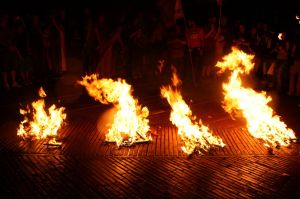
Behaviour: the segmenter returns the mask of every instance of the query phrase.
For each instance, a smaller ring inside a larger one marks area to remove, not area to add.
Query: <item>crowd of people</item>
[[[198,79],[216,76],[215,63],[230,51],[232,46],[236,46],[248,53],[255,54],[255,67],[252,75],[268,87],[290,95],[300,95],[300,25],[292,28],[278,30],[264,22],[250,23],[224,16],[220,20],[218,16],[208,18],[205,23],[189,18],[178,19],[174,24],[166,26],[163,21],[162,16],[159,10],[126,12],[126,11],[113,15],[102,12],[97,12],[85,7],[79,15],[81,19],[69,17],[65,9],[57,9],[47,13],[37,14],[19,13],[9,14],[3,13],[0,17],[0,66],[2,87],[7,91],[18,88],[40,83],[58,78],[69,70],[68,60],[70,56],[74,56],[81,60],[83,74],[98,73],[100,77],[123,77],[129,79],[154,78],[161,73],[169,72],[172,65],[176,67],[181,78],[191,78],[186,75],[192,73]]]

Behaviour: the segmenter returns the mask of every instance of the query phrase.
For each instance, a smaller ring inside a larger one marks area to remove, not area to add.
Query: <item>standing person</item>
[[[171,38],[169,42],[167,43],[168,47],[168,56],[170,65],[175,67],[180,75],[181,75],[181,79],[184,79],[185,77],[184,61],[186,46],[187,44],[183,37],[181,35],[180,28],[181,27],[177,26],[175,27],[175,31],[171,33]]]
[[[257,32],[257,30],[256,26],[253,26],[250,31],[249,42],[249,46],[251,54],[255,54],[256,55],[254,59],[255,64],[253,69],[254,75],[257,75],[258,71],[258,68],[260,64],[260,55],[258,51],[259,42],[260,42]]]
[[[149,62],[148,66],[149,66],[150,77],[153,78],[155,75],[157,69],[156,66],[158,60],[164,60],[165,58],[165,52],[166,48],[165,35],[166,30],[162,22],[159,18],[154,12],[150,17],[150,31],[148,47],[149,57]]]
[[[199,75],[197,75],[201,70],[201,61],[203,54],[204,33],[204,32],[203,28],[199,27],[193,20],[188,20],[187,25],[187,29],[185,33],[189,52],[190,54],[192,67],[195,66],[195,71],[191,71],[195,73],[196,77]]]
[[[210,77],[212,73],[213,68],[215,59],[216,57],[216,39],[221,42],[219,43],[222,44],[222,40],[221,35],[217,35],[217,33],[215,23],[212,19],[209,24],[209,31],[205,34],[204,43],[203,63],[203,67],[201,72],[201,76],[204,77]],[[221,44],[219,47],[221,48]]]
[[[118,26],[110,35],[105,44],[104,42],[101,52],[99,61],[97,67],[96,71],[100,74],[101,77],[109,78],[115,75],[115,67],[113,54],[114,46],[117,43],[119,43],[121,47],[121,49],[124,49],[124,45],[122,39],[121,40],[122,27],[120,26]]]
[[[86,7],[85,11],[84,28],[84,36],[83,55],[83,69],[84,73],[88,74],[95,73],[97,64],[97,49],[98,43],[96,33],[96,29],[93,17],[90,9]]]
[[[262,33],[260,45],[260,51],[263,56],[261,57],[262,59],[262,75],[263,79],[262,83],[265,87],[270,88],[274,87],[273,86],[273,82],[272,80],[273,78],[275,65],[275,61],[277,54],[277,53],[274,49],[275,44],[275,40],[267,25],[263,25],[264,28]]]
[[[145,52],[147,44],[147,40],[145,28],[145,18],[144,13],[140,12],[138,12],[138,14],[134,16],[134,18],[132,22],[131,29],[129,36],[130,42],[130,50],[129,54],[130,58],[130,62],[132,69],[133,73],[132,75],[134,79],[139,79],[143,77],[145,72]]]
[[[31,65],[32,65],[29,52],[29,45],[28,47],[29,42],[28,37],[28,33],[26,29],[26,25],[24,21],[20,16],[16,16],[14,20],[14,31],[16,39],[16,46],[19,60],[20,74],[24,85],[28,85],[31,84],[30,75],[31,69],[32,69]]]
[[[63,25],[63,19],[61,15],[59,16],[53,17],[51,18],[54,26],[58,32],[59,33],[60,49],[59,63],[61,72],[66,72],[67,70],[67,61],[66,48],[65,33],[65,29]]]
[[[289,75],[289,90],[288,94],[291,95],[293,95],[300,96],[300,29],[298,29],[296,35],[296,39],[292,47],[292,52],[291,52],[293,60],[293,62],[290,68]]]
[[[45,80],[45,74],[43,73],[44,69],[43,54],[43,41],[41,25],[40,17],[37,15],[33,15],[31,19],[31,23],[28,32],[29,30],[29,53],[31,57],[32,63],[34,82],[39,83]]]
[[[8,23],[10,18],[6,15],[0,17],[0,68],[2,75],[5,90],[10,90],[11,87],[15,88],[22,87],[17,83],[16,79],[17,61],[19,59],[16,46],[14,41],[12,32],[9,29]],[[11,84],[10,86],[10,82],[11,80]]]
[[[274,78],[274,82],[278,91],[281,92],[283,91],[285,86],[285,82],[287,81],[287,76],[286,78],[287,71],[289,71],[288,66],[289,68],[289,61],[288,63],[289,55],[290,43],[287,39],[286,36],[286,32],[281,32],[282,36],[280,40],[278,42],[275,48],[275,50],[277,53],[277,55],[275,65]]]
[[[249,52],[250,43],[249,40],[249,35],[246,30],[246,26],[242,23],[238,23],[238,31],[236,35],[235,36],[233,44],[234,45],[238,47],[242,50],[246,52]]]
[[[41,35],[42,33],[43,51],[43,67],[42,74],[47,81],[50,80],[52,80],[53,75],[58,72],[55,66],[56,66],[55,62],[56,60],[56,56],[55,55],[57,54],[55,50],[56,38],[54,34],[54,28],[51,22],[50,23],[46,23],[44,28],[42,30]]]
[[[216,34],[215,39],[215,58],[214,62],[216,63],[217,61],[221,60],[224,55],[224,51],[225,43],[226,43],[224,33],[222,28],[220,28],[218,33]]]

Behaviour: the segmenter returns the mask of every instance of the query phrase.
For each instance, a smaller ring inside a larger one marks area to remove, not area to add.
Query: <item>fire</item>
[[[85,87],[90,95],[96,100],[104,104],[112,103],[117,109],[113,122],[111,127],[106,135],[106,141],[111,142],[116,142],[117,146],[124,145],[131,145],[137,142],[151,141],[152,140],[150,132],[149,121],[147,118],[149,114],[148,107],[141,107],[131,94],[132,92],[131,86],[127,84],[125,80],[119,79],[116,81],[109,79],[104,78],[102,79],[98,79],[96,74],[91,74],[93,75],[83,77],[82,81],[78,81],[78,83]]]
[[[270,96],[267,96],[265,92],[261,92],[259,93],[250,88],[246,88],[242,86],[241,75],[245,74],[249,74],[254,65],[252,61],[254,55],[247,54],[235,48],[233,48],[231,53],[223,57],[223,61],[217,63],[216,66],[220,68],[220,72],[223,72],[227,69],[232,71],[229,82],[223,84],[224,96],[223,108],[229,113],[235,116],[246,118],[248,131],[256,138],[262,139],[267,147],[282,146],[287,146],[296,138],[292,129],[287,128],[286,124],[280,120],[279,116],[274,114],[273,109],[267,104],[272,100]]]
[[[66,118],[66,113],[64,113],[65,108],[63,107],[57,108],[56,105],[52,105],[46,112],[45,107],[45,103],[44,99],[39,99],[31,104],[32,108],[27,105],[26,109],[20,109],[20,114],[24,115],[24,120],[20,124],[17,133],[17,135],[23,138],[40,139],[49,138],[49,144],[55,144],[60,145],[60,143],[56,141],[57,133]],[[46,97],[46,94],[42,87],[39,90],[39,97]]]
[[[181,80],[177,76],[175,71],[173,71],[173,76],[172,78],[173,86],[165,86],[161,88],[161,93],[162,97],[166,98],[172,109],[170,117],[170,121],[177,126],[178,130],[178,134],[185,144],[182,149],[185,153],[190,154],[197,150],[201,153],[203,151],[207,151],[214,145],[224,147],[225,145],[221,139],[212,135],[209,131],[208,127],[202,124],[200,119],[198,123],[195,116],[192,116],[192,113],[189,107],[183,99],[181,94],[179,90],[177,89],[180,84],[181,86]]]
[[[278,35],[278,39],[281,40],[282,40],[282,33],[279,33]]]
[[[297,14],[296,16],[296,19],[300,25],[300,18]]]

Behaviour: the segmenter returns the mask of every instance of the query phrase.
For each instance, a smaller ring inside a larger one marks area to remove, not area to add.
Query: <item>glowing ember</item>
[[[300,25],[300,18],[297,14],[296,16],[296,19]]]
[[[252,61],[255,55],[249,55],[235,48],[233,48],[231,53],[223,57],[223,61],[217,63],[216,66],[220,68],[222,73],[227,69],[232,71],[229,82],[223,84],[224,94],[224,103],[223,107],[227,112],[236,116],[242,116],[246,119],[248,131],[256,138],[259,138],[265,141],[265,145],[269,147],[273,146],[287,146],[296,138],[293,130],[289,129],[284,122],[281,121],[279,116],[275,115],[273,110],[270,106],[266,105],[272,100],[270,96],[267,96],[265,92],[261,92],[259,93],[250,88],[246,88],[242,86],[241,75],[244,74],[249,74],[254,65]]]
[[[138,101],[133,98],[131,94],[131,86],[126,83],[125,80],[119,79],[115,81],[111,79],[98,79],[96,74],[91,75],[83,77],[78,83],[85,87],[90,95],[96,100],[104,104],[113,103],[117,109],[117,111],[114,117],[114,120],[111,127],[106,135],[106,141],[111,142],[116,142],[117,146],[124,145],[131,145],[137,142],[141,142],[148,141],[152,140],[148,125],[149,121],[147,118],[149,114],[148,108],[138,105]]]
[[[201,153],[201,151],[207,151],[214,145],[224,147],[225,145],[221,139],[212,135],[209,131],[208,127],[202,124],[201,120],[197,122],[190,109],[183,99],[180,92],[177,88],[181,83],[180,79],[176,76],[176,71],[173,71],[173,76],[172,78],[173,86],[165,86],[161,88],[162,97],[166,98],[170,105],[172,109],[170,117],[170,121],[175,125],[176,125],[178,129],[178,133],[185,144],[182,149],[185,153],[190,154],[197,150]]]
[[[281,40],[282,40],[282,33],[279,33],[278,35],[278,39]]]
[[[17,135],[23,138],[39,139],[50,138],[49,143],[57,145],[62,144],[58,142],[56,140],[58,130],[62,127],[63,122],[66,118],[66,114],[64,113],[65,107],[57,108],[56,109],[56,105],[52,105],[48,110],[48,113],[45,109],[45,104],[44,99],[40,99],[32,103],[32,109],[28,106],[24,109],[20,109],[20,113],[24,116],[24,120],[20,123],[19,128],[17,132]],[[39,92],[39,96],[45,98],[46,94],[41,86]]]

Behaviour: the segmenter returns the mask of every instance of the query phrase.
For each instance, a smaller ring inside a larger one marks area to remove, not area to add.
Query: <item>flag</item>
[[[222,5],[222,0],[217,0],[218,7],[221,7]]]

